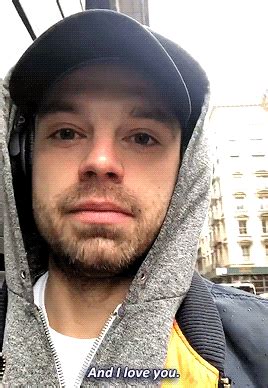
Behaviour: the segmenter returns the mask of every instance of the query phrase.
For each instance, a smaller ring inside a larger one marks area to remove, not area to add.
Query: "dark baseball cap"
[[[182,126],[186,127],[191,114],[191,100],[187,85],[181,73],[182,67],[188,65],[183,63],[181,56],[177,57],[173,54],[178,50],[177,45],[125,15],[110,10],[91,10],[75,14],[62,20],[50,28],[37,39],[33,43],[25,52],[17,63],[12,72],[9,85],[11,98],[18,107],[27,107],[33,110],[37,108],[44,94],[55,81],[67,71],[79,65],[100,59],[119,58],[128,63],[141,69],[161,86],[161,91],[169,101]]]

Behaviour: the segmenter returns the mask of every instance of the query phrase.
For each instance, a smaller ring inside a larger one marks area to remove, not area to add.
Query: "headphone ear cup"
[[[26,160],[25,156],[26,144],[26,131],[24,130],[20,135],[20,154],[19,152],[20,157],[21,167],[22,170],[24,175],[26,175]]]
[[[32,159],[33,155],[34,139],[34,129],[33,125],[30,125],[27,132],[25,146],[25,160],[26,176],[30,178],[31,178],[32,172]]]
[[[31,122],[27,126],[27,128],[22,133],[20,139],[20,156],[22,169],[25,176],[30,178],[31,176],[32,164],[32,158],[34,142],[34,128]]]

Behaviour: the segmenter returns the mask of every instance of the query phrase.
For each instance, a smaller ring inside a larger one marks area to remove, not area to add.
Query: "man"
[[[266,387],[268,379],[267,342],[267,303],[238,291],[230,291],[205,281],[194,272],[199,235],[206,215],[209,200],[210,170],[207,141],[203,128],[207,107],[208,81],[200,66],[178,46],[127,17],[111,11],[89,11],[67,18],[54,26],[33,43],[12,71],[4,93],[4,180],[6,196],[6,220],[5,249],[8,306],[3,345],[3,382],[11,386],[130,386],[229,387],[232,381],[238,387]]]

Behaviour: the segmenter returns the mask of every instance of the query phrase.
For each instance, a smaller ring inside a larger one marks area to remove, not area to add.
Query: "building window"
[[[239,172],[235,172],[232,174],[233,178],[237,178],[235,179],[239,178],[242,178],[243,176],[243,174]]]
[[[239,142],[238,145],[236,141],[229,141],[228,148],[228,152],[231,158],[232,157],[239,157],[239,151],[240,149]]]
[[[254,138],[256,139],[251,139],[249,144],[251,151],[252,156],[255,157],[261,156],[262,157],[266,154],[265,143],[264,139]]]
[[[258,154],[254,154],[253,156],[252,154],[252,164],[253,170],[257,171],[261,171],[266,169],[267,165],[267,163],[265,159],[265,155]]]
[[[233,175],[234,174],[240,173],[242,169],[242,165],[240,156],[238,155],[233,154],[231,155],[230,156],[230,166],[233,171]]]
[[[245,260],[249,260],[250,256],[250,246],[248,245],[242,245],[241,247],[242,251],[242,255]]]
[[[245,200],[246,194],[242,192],[238,192],[234,194],[236,205],[236,209],[239,210],[245,210]]]
[[[239,227],[239,234],[247,234],[247,221],[245,220],[240,220],[238,221]]]
[[[267,190],[268,188],[268,176],[265,176],[259,175],[255,178],[257,179],[256,183],[257,185],[257,189],[260,190]]]
[[[268,209],[268,195],[266,196],[260,196],[259,199],[259,205],[260,203],[259,207],[261,210],[265,210]]]
[[[245,202],[243,198],[236,198],[236,209],[239,210],[244,210],[245,208]]]
[[[265,252],[267,259],[268,257],[268,243],[266,243],[265,246]]]
[[[261,223],[262,221],[262,232],[264,233],[268,233],[268,217],[263,217]]]

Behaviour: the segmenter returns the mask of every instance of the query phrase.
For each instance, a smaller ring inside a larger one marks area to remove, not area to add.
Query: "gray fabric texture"
[[[117,317],[104,339],[93,360],[91,366],[101,367],[108,366],[128,366],[134,368],[163,368],[165,364],[167,346],[174,317],[190,286],[196,261],[199,237],[208,208],[211,170],[208,136],[204,122],[208,108],[208,98],[206,97],[202,112],[183,158],[176,185],[166,217],[159,234],[133,281],[126,299],[123,303],[120,317]],[[38,311],[33,302],[33,291],[30,271],[18,218],[14,196],[8,144],[16,107],[12,105],[9,97],[8,76],[1,91],[1,114],[0,118],[1,138],[1,146],[3,154],[4,220],[4,242],[6,273],[9,301],[4,343],[4,352],[6,359],[6,367],[4,382],[13,386],[41,386],[59,386],[54,360]],[[127,386],[130,382],[114,380],[109,382],[109,386]],[[82,386],[94,386],[85,379]],[[151,384],[144,382],[147,386],[160,384]]]

